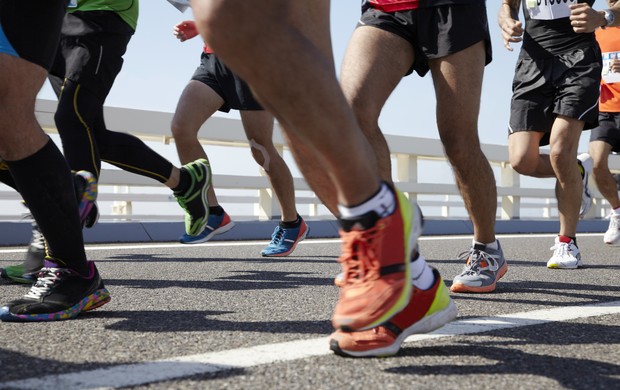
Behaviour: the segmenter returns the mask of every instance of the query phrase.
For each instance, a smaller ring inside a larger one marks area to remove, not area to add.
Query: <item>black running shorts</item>
[[[488,25],[486,6],[484,2],[479,4],[448,5],[393,12],[385,12],[373,8],[369,8],[363,12],[358,26],[372,26],[392,33],[410,42],[415,51],[415,60],[407,74],[411,74],[414,70],[422,77],[429,71],[428,60],[441,58],[461,51],[481,41],[485,41],[486,49],[486,65],[492,61],[492,51]]]
[[[248,85],[238,77],[212,53],[203,53],[201,57],[201,62],[199,66],[192,77],[192,79],[203,83],[215,91],[224,100],[224,104],[219,108],[219,111],[228,112],[232,109],[237,110],[264,110],[253,95]]]
[[[613,152],[620,153],[620,113],[600,112],[598,118],[599,126],[591,130],[590,142],[595,141],[603,141],[611,145]]]
[[[533,59],[526,52],[522,51],[517,62],[513,84],[513,92],[509,128],[510,133],[525,131],[533,131],[546,133],[541,140],[540,146],[548,145],[551,129],[557,115],[561,115],[580,120],[585,122],[584,130],[592,129],[598,125],[598,105],[602,63],[599,46],[577,49],[571,52],[539,59]]]
[[[0,52],[24,59],[48,70],[52,64],[58,44],[61,27],[68,0],[0,0]]]
[[[67,14],[62,29],[62,35],[59,49],[52,67],[50,73],[55,76],[72,80],[101,98],[105,98],[111,90],[115,79],[122,67],[127,46],[133,34],[133,30],[113,11],[88,11]]]

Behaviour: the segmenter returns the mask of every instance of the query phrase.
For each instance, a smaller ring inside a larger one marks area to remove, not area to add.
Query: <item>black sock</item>
[[[74,188],[73,176],[62,154],[52,141],[48,140],[47,144],[41,149],[32,155],[21,160],[7,162],[17,186],[47,242],[49,260],[64,268],[70,268],[84,275],[88,275],[89,271],[84,250],[82,231]]]
[[[300,215],[298,214],[297,213],[297,218],[293,221],[282,221],[280,222],[280,226],[284,228],[296,228],[300,226],[302,219]]]
[[[183,193],[188,189],[191,182],[191,179],[189,173],[183,168],[180,169],[179,183],[176,187],[171,190],[176,193]]]
[[[219,216],[223,215],[224,211],[222,207],[218,205],[219,206],[209,206],[209,214],[213,214]]]

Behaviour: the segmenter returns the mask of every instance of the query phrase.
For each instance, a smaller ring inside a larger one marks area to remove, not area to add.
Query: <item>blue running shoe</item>
[[[186,244],[196,244],[205,242],[210,240],[213,236],[227,232],[234,227],[234,223],[226,212],[221,215],[210,214],[208,218],[207,224],[203,232],[196,236],[185,234],[179,238],[179,242]]]
[[[300,225],[295,228],[287,228],[277,225],[272,236],[271,242],[262,250],[261,255],[265,257],[283,257],[292,253],[299,242],[305,239],[309,231],[308,226],[302,218]]]

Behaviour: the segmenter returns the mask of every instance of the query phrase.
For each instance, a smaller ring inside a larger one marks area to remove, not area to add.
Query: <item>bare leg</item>
[[[283,159],[278,152],[273,144],[273,116],[267,111],[241,111],[241,117],[247,137],[250,142],[251,150],[255,161],[266,171],[272,186],[279,201],[282,211],[282,221],[294,221],[297,217],[297,211],[295,203],[295,192],[292,175],[288,167]]]
[[[488,160],[481,151],[477,125],[484,68],[484,53],[485,45],[483,41],[450,56],[429,62],[433,77],[437,99],[437,120],[440,137],[455,174],[456,181],[474,227],[474,240],[484,243],[492,243],[495,239],[495,225],[497,202],[497,194],[494,176]]]
[[[561,116],[558,116],[554,122],[551,134],[550,143],[550,161],[557,178],[556,191],[556,196],[558,200],[558,208],[560,219],[560,235],[571,237],[575,237],[578,220],[583,188],[582,180],[576,160],[579,139],[585,122]]]
[[[617,184],[610,171],[609,170],[608,159],[612,149],[611,145],[603,141],[592,141],[589,145],[589,153],[593,160],[593,175],[598,188],[601,193],[610,204],[611,208],[616,208],[620,207],[620,200],[618,194]]]
[[[291,149],[295,150],[298,142],[303,142],[312,154],[322,159],[321,163],[328,168],[319,174],[330,176],[338,195],[338,202],[344,205],[357,205],[370,198],[379,188],[379,174],[373,152],[367,140],[361,134],[355,119],[340,89],[335,75],[329,31],[329,1],[301,2],[291,2],[287,0],[276,0],[265,2],[258,6],[254,3],[241,0],[215,0],[211,1],[195,1],[193,5],[201,33],[218,54],[238,75],[252,86],[264,107],[270,109],[291,135]],[[235,35],[227,32],[230,25],[237,26]],[[273,66],[273,64],[286,64],[286,66]]]
[[[514,133],[509,136],[509,160],[511,165],[518,173],[529,176],[540,178],[547,178],[556,177],[554,172],[548,155],[539,153],[539,144],[543,134],[539,132],[522,131]]]
[[[174,137],[179,158],[183,165],[201,158],[208,159],[206,152],[198,140],[197,136],[200,128],[224,103],[223,99],[214,91],[203,83],[195,80],[191,80],[184,89],[178,103],[172,120],[171,129]],[[213,186],[208,189],[208,201],[211,206],[218,206],[218,201]],[[178,182],[178,172],[172,172],[177,175],[177,184]],[[175,180],[172,176],[171,180]]]

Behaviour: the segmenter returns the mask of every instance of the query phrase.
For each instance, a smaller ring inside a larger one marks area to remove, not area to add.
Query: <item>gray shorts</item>
[[[598,105],[602,63],[599,47],[585,47],[564,54],[537,59],[531,58],[526,52],[522,51],[517,62],[513,84],[513,92],[509,128],[509,133],[524,131],[533,131],[545,133],[540,143],[541,146],[548,145],[551,130],[557,114],[584,121],[584,130],[592,129],[598,125]]]

